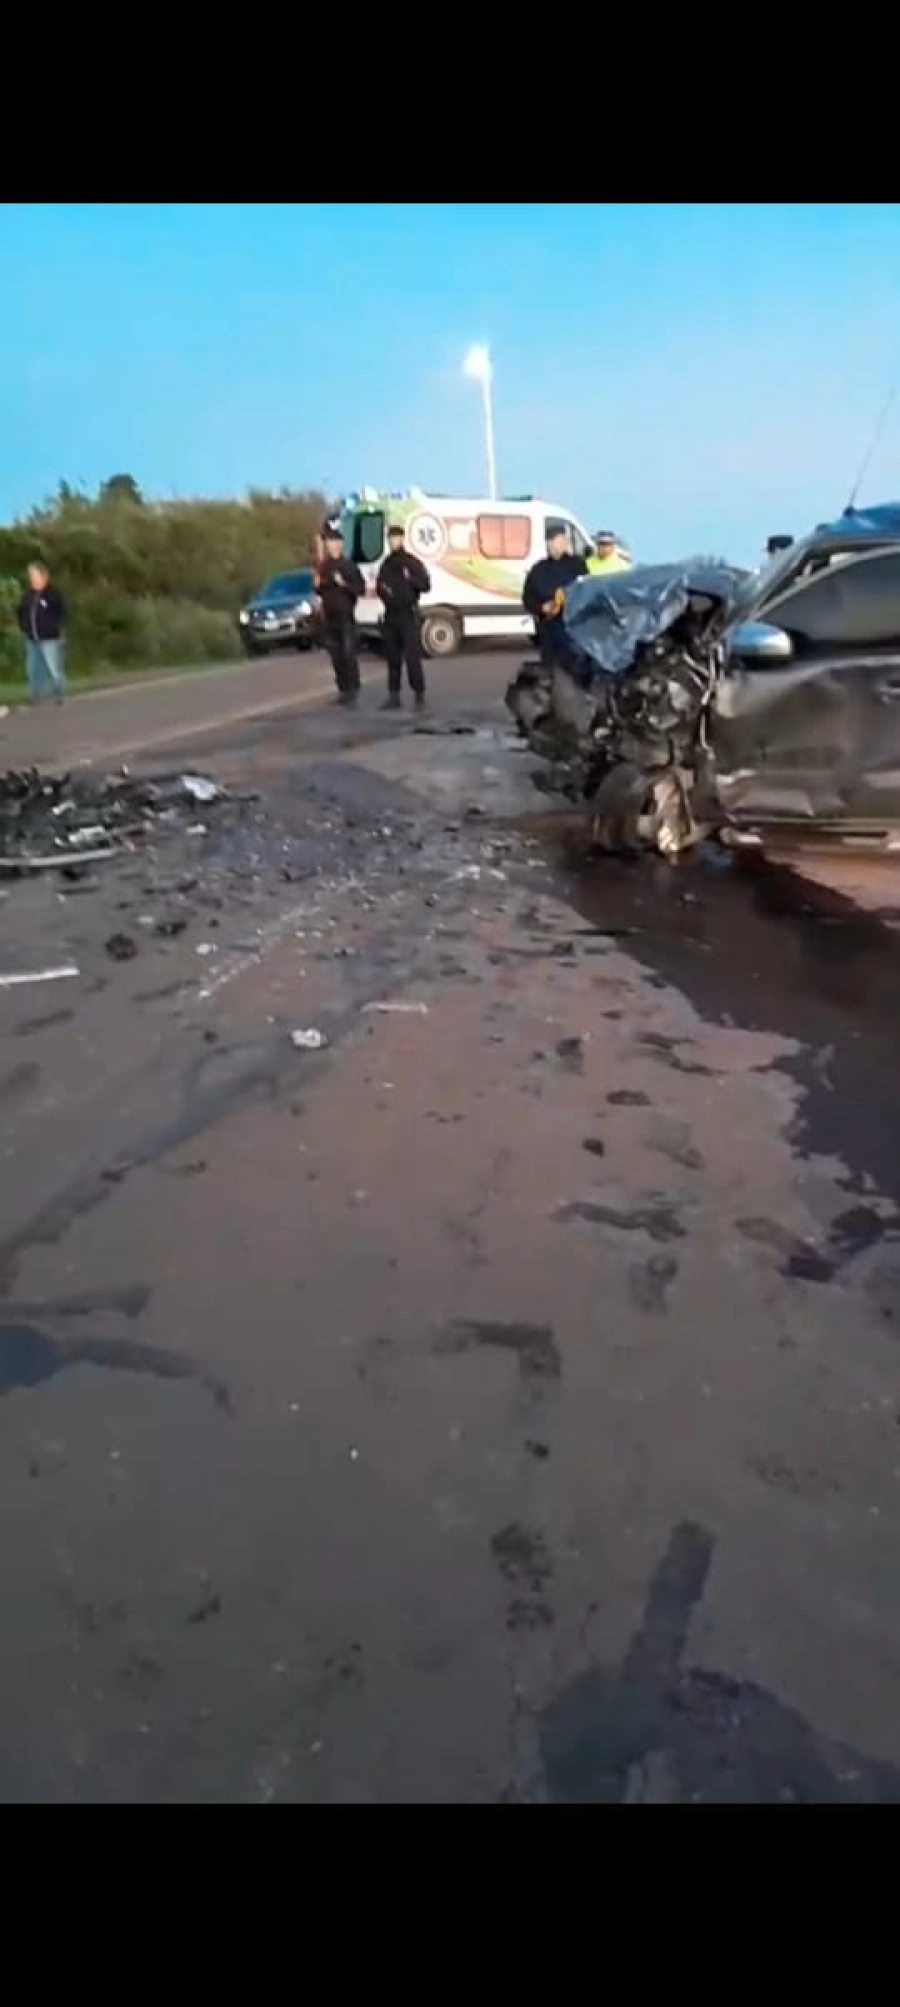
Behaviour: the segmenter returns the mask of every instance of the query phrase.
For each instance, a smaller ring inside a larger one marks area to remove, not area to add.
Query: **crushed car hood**
[[[572,645],[600,674],[618,676],[632,669],[642,652],[666,635],[691,610],[694,614],[691,624],[693,642],[708,643],[724,630],[734,609],[743,574],[720,559],[700,557],[666,565],[637,567],[619,574],[590,576],[577,580],[567,595],[563,618]]]
[[[558,673],[553,703],[564,717],[577,687],[581,704],[594,707],[589,736],[607,761],[624,761],[644,771],[692,761],[723,658],[719,639],[733,611],[738,574],[719,559],[698,558],[671,565],[638,568],[623,574],[579,580],[567,596],[564,619],[574,653],[572,678]]]

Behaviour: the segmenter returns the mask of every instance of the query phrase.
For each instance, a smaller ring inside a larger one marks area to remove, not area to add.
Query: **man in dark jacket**
[[[389,551],[378,572],[376,590],[384,608],[384,638],[388,675],[388,694],[384,708],[394,710],[401,708],[401,693],[404,662],[417,709],[421,710],[425,702],[425,688],[417,607],[421,596],[430,590],[431,580],[425,565],[405,548],[405,530],[400,526],[390,526],[388,532]]]
[[[358,700],[360,684],[355,613],[357,601],[365,595],[365,583],[359,567],[345,556],[340,528],[330,523],[325,525],[323,537],[324,556],[318,568],[317,591],[321,606],[324,640],[334,671],[339,703],[352,708]]]
[[[547,555],[533,565],[526,577],[523,589],[523,605],[535,621],[536,639],[542,664],[547,669],[564,666],[568,658],[569,648],[562,616],[565,594],[574,581],[588,572],[584,557],[576,557],[569,546],[568,531],[560,524],[549,524],[546,538]]]
[[[46,695],[53,695],[58,703],[62,702],[66,687],[61,658],[66,609],[62,596],[51,584],[47,568],[42,561],[34,561],[27,569],[28,586],[18,604],[17,621],[26,644],[26,669],[31,701],[37,703]]]

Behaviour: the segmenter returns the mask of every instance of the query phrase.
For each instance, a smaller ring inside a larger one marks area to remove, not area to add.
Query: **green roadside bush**
[[[25,518],[0,529],[0,681],[25,676],[14,614],[30,559],[41,556],[68,603],[67,668],[77,678],[114,672],[226,660],[240,653],[236,615],[243,601],[273,573],[309,562],[322,517],[333,504],[319,491],[250,492],[245,499],[146,501],[130,475],[113,475],[93,498],[62,483],[55,497]]]
[[[74,675],[88,676],[110,670],[184,666],[228,659],[240,653],[234,617],[230,613],[206,607],[186,598],[140,597],[126,598],[92,588],[81,595],[71,597],[67,641],[67,665]]]

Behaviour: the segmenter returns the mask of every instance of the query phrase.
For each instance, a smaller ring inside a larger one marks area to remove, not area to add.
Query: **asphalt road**
[[[884,927],[757,864],[588,861],[577,828],[533,793],[529,756],[510,745],[500,699],[509,664],[496,654],[433,671],[432,732],[377,713],[373,692],[352,719],[321,704],[322,663],[286,659],[152,690],[104,694],[1,727],[6,764],[95,762],[202,769],[252,801],[161,830],[151,849],[72,880],[15,880],[4,889],[3,968],[74,960],[77,980],[0,992],[4,1174],[0,1290],[0,1575],[8,1645],[0,1669],[0,1799],[33,1802],[900,1801],[897,1350],[900,1310],[896,940]],[[296,1050],[290,1033],[316,1028],[322,1050]],[[117,962],[105,944],[124,931],[135,953]]]

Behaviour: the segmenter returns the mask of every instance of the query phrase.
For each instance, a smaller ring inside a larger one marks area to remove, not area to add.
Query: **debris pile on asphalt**
[[[190,774],[135,780],[126,771],[115,778],[88,773],[53,775],[31,768],[0,773],[0,868],[11,871],[93,862],[124,848],[138,848],[151,826],[180,821],[222,798],[222,790],[206,776]]]
[[[125,768],[106,776],[81,768],[64,775],[35,770],[0,774],[0,908],[21,915],[24,932],[8,937],[14,981],[54,982],[64,975],[104,988],[115,965],[138,972],[134,1002],[161,1002],[168,996],[211,996],[218,986],[217,965],[229,973],[262,957],[270,940],[296,943],[297,981],[304,986],[314,964],[347,960],[357,1009],[374,1002],[378,1014],[423,1019],[430,1006],[418,994],[397,995],[396,944],[415,912],[421,961],[409,972],[411,984],[429,980],[437,954],[439,973],[461,969],[458,953],[443,944],[444,925],[453,917],[466,934],[522,874],[548,868],[532,838],[491,826],[489,811],[476,818],[453,800],[426,799],[399,781],[347,760],[320,758],[280,770],[264,763],[256,789],[172,767],[166,775],[134,776]],[[298,1011],[293,1042],[297,1053],[316,1054],[332,1041],[332,1029],[318,1026],[307,994],[308,1017]],[[139,965],[148,956],[175,956],[171,982],[156,985]],[[420,902],[434,918],[421,926]],[[368,938],[377,923],[377,951]]]

